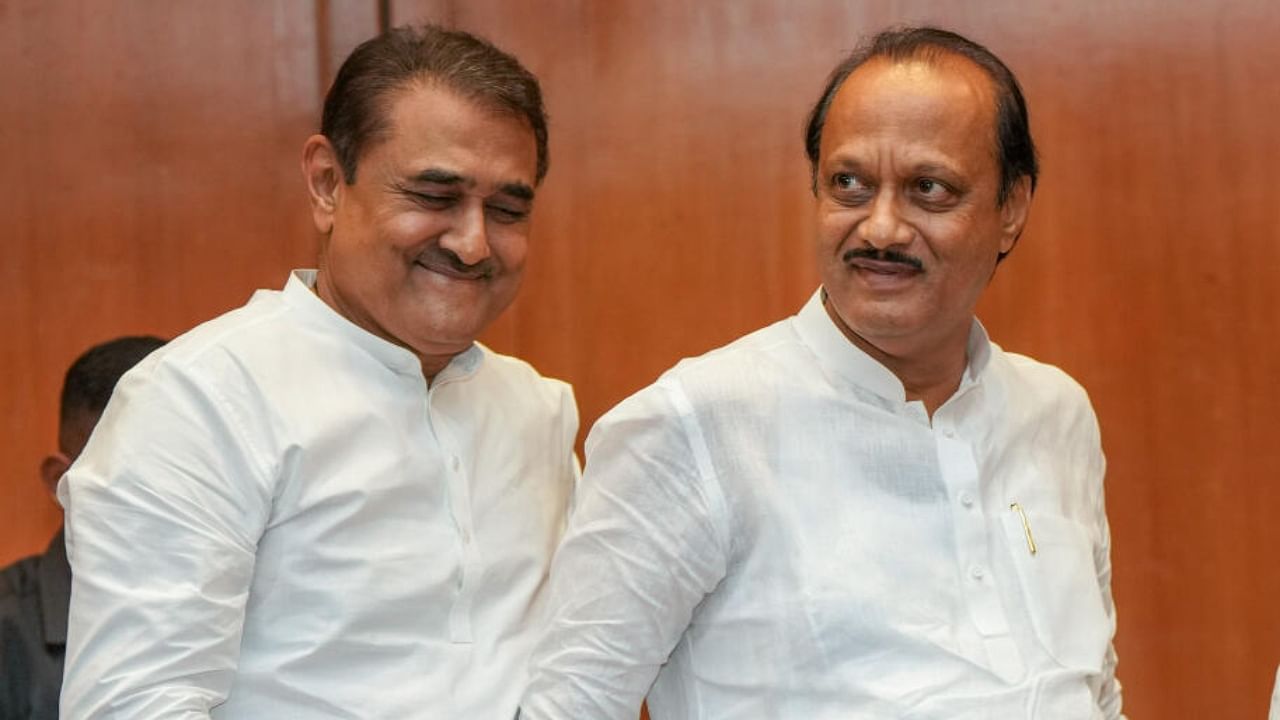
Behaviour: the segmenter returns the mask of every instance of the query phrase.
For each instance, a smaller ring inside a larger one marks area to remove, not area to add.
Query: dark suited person
[[[66,556],[63,531],[61,527],[43,554],[21,559],[0,571],[0,720],[39,720],[57,718],[67,630],[67,616],[72,574]],[[118,338],[87,349],[67,370],[61,393],[57,452],[45,457],[40,464],[40,478],[52,496],[62,475],[81,452],[101,415],[119,378],[145,356],[165,343],[162,339],[148,336]]]

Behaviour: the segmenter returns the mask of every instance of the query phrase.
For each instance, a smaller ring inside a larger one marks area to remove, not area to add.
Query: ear
[[[40,473],[42,483],[50,494],[56,496],[57,485],[63,474],[69,469],[71,462],[65,455],[58,453],[44,457],[40,465]]]
[[[316,134],[309,137],[303,146],[302,169],[312,210],[314,225],[321,234],[328,235],[332,230],[341,191],[345,181],[336,152],[329,140],[324,135]]]
[[[1000,252],[1001,258],[1013,249],[1024,228],[1029,216],[1029,210],[1032,196],[1030,178],[1022,175],[1015,183],[1001,208],[1001,239]]]

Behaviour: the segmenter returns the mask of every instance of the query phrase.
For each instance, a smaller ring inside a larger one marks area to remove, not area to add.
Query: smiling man
[[[325,101],[320,133],[305,141],[302,166],[316,227],[323,237],[318,271],[294,271],[282,291],[259,291],[246,306],[195,328],[123,378],[97,432],[60,487],[74,582],[62,707],[67,718],[510,718],[515,711],[550,558],[564,526],[577,465],[572,452],[578,419],[569,387],[478,344],[475,338],[511,303],[521,282],[535,190],[547,169],[546,124],[538,83],[515,59],[471,35],[429,27],[393,30],[360,46],[342,66]]]
[[[537,720],[633,719],[645,695],[654,720],[1114,719],[1120,716],[1121,696],[1115,673],[1108,528],[1103,505],[1103,462],[1096,420],[1083,390],[1058,369],[1000,350],[973,316],[977,299],[1024,228],[1038,170],[1023,97],[1011,72],[988,50],[956,34],[928,27],[883,32],[837,67],[811,116],[806,138],[816,203],[816,254],[822,285],[797,315],[675,368],[604,416],[587,439],[587,466],[573,520],[551,570],[551,621],[536,649],[521,717]]]

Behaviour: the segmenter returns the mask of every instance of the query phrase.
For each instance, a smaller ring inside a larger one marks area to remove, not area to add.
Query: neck
[[[829,316],[849,341],[892,372],[902,382],[907,401],[922,401],[929,417],[955,393],[959,386],[968,363],[968,330],[937,343],[930,343],[927,348],[887,348],[873,343],[860,335],[847,325],[824,296],[824,306]]]
[[[459,350],[450,349],[443,352],[424,352],[407,344],[386,330],[373,318],[366,313],[358,312],[344,301],[343,296],[331,285],[329,276],[322,268],[312,289],[315,294],[335,311],[357,326],[382,339],[406,349],[413,353],[419,360],[424,378],[429,385],[454,357],[469,349],[470,344]]]
[[[418,354],[421,363],[423,375],[428,385],[432,383],[437,375],[441,372],[458,353],[446,355],[428,355]]]

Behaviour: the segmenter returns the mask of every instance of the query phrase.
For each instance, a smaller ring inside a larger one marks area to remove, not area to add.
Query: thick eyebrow
[[[413,178],[414,182],[448,185],[474,186],[475,182],[455,172],[436,168],[428,168],[416,174]],[[523,182],[508,182],[499,186],[499,192],[524,201],[530,201],[534,199],[535,192],[533,188]]]
[[[417,182],[451,185],[460,185],[465,183],[464,177],[458,173],[436,168],[428,168],[416,174],[412,179]]]
[[[499,187],[500,192],[518,199],[531,202],[534,198],[535,192],[533,188],[524,183],[516,182],[505,183]]]

